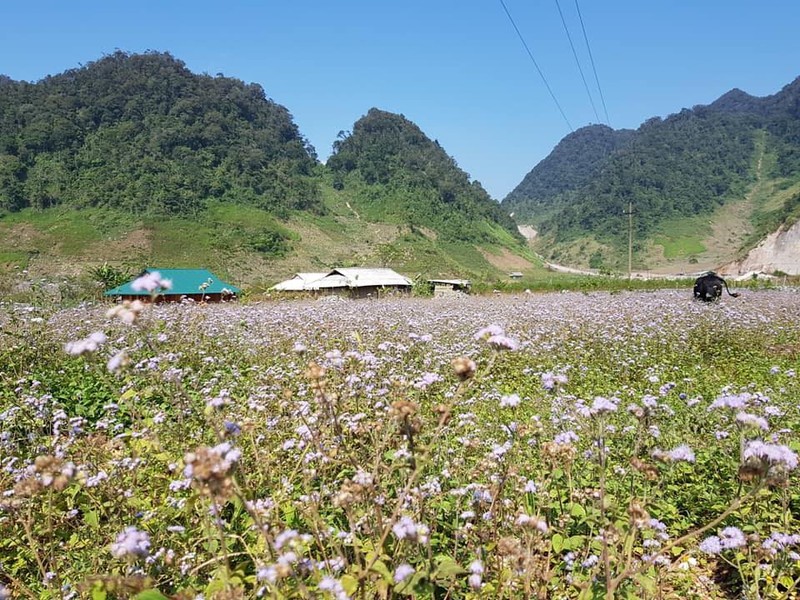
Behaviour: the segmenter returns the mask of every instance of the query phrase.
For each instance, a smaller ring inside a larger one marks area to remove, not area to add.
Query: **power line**
[[[603,93],[600,84],[596,68],[595,63],[582,17],[578,1],[579,0],[575,0],[575,4],[580,22],[584,39],[588,52],[595,79],[597,85],[607,123],[610,128],[611,125]]]
[[[499,0],[507,16],[515,30],[529,57],[545,85],[550,95],[571,132],[575,132],[569,121],[566,115],[538,64],[535,59],[525,40],[517,26],[506,5],[504,0]]]
[[[596,118],[597,122],[602,122],[596,108],[583,71],[574,45],[565,19],[560,5],[559,0],[555,0],[564,30],[568,40],[585,89],[591,106]]]

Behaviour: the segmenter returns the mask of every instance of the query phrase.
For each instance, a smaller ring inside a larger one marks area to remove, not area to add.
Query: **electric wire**
[[[562,10],[560,5],[559,0],[555,0],[562,24],[568,40],[586,92],[597,122],[601,122],[601,119],[598,113],[587,82],[582,68],[572,39]]]
[[[571,132],[575,132],[561,105],[557,99],[544,74],[535,59],[529,47],[516,24],[505,3],[504,0],[499,0],[509,20],[514,28],[530,59],[537,71],[556,106]]]
[[[595,79],[606,119],[606,124],[611,128],[611,125],[604,97],[597,72],[593,56],[586,31],[584,23],[580,9],[578,0],[574,0],[582,30],[584,39],[587,49]]]

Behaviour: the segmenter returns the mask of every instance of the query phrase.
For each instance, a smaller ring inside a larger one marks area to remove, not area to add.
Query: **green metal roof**
[[[145,268],[136,278],[148,273],[158,272],[162,278],[172,281],[172,287],[168,290],[160,290],[160,293],[184,295],[211,294],[222,293],[224,289],[236,294],[240,294],[240,289],[219,279],[209,271],[204,269],[177,269]],[[104,296],[149,296],[149,292],[142,290],[134,291],[131,286],[136,277],[134,280],[105,292]],[[208,284],[205,289],[201,289],[202,284]]]

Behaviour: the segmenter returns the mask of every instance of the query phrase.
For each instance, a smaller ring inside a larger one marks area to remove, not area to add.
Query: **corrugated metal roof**
[[[326,273],[298,273],[292,278],[275,285],[270,289],[278,291],[310,291],[335,288],[386,287],[405,287],[412,286],[413,282],[409,279],[388,268],[339,268]]]
[[[336,288],[350,287],[347,278],[342,275],[333,272],[320,279],[309,283],[308,282],[306,289],[313,290]]]
[[[280,291],[302,291],[312,289],[309,284],[324,277],[328,273],[312,273],[308,272],[306,273],[296,273],[294,277],[279,283],[272,287],[271,290]]]
[[[429,279],[428,282],[434,284],[451,285],[458,286],[462,286],[466,287],[471,285],[471,281],[464,279]]]
[[[151,294],[144,290],[134,290],[132,286],[133,282],[144,274],[159,273],[162,279],[170,280],[172,284],[171,288],[158,290],[159,293],[164,293],[181,295],[218,294],[227,291],[234,294],[240,294],[240,289],[219,279],[209,271],[204,269],[178,269],[146,268],[134,280],[105,292],[105,296],[147,296]]]
[[[339,268],[333,270],[326,278],[336,274],[342,275],[346,280],[348,286],[352,288],[365,287],[413,286],[413,282],[408,278],[388,268]]]

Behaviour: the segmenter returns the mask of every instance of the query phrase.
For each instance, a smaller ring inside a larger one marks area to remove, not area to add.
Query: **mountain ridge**
[[[30,83],[0,77],[0,269],[36,272],[88,270],[99,262],[210,266],[224,274],[235,271],[242,281],[272,283],[297,270],[382,263],[421,274],[470,276],[487,280],[502,280],[506,251],[533,269],[541,267],[508,216],[441,146],[403,116],[372,108],[352,126],[353,133],[335,144],[336,150],[323,165],[286,108],[268,97],[262,86],[227,77],[191,74],[183,62],[164,52],[130,54],[119,51],[80,67]],[[117,260],[106,248],[129,255]]]
[[[703,242],[707,236],[699,224],[714,217],[726,205],[743,201],[757,185],[759,189],[745,217],[749,225],[733,235],[729,259],[742,255],[782,223],[797,218],[795,195],[784,195],[800,181],[800,77],[774,94],[757,98],[735,87],[709,105],[699,105],[670,115],[648,119],[620,147],[602,147],[596,138],[614,134],[594,125],[576,131],[590,141],[582,147],[570,142],[574,134],[565,137],[551,153],[528,173],[519,186],[502,201],[502,205],[540,232],[535,245],[548,259],[620,269],[626,261],[628,229],[625,214],[629,203],[640,217],[634,219],[634,247],[640,268],[701,264],[715,267]],[[575,171],[590,164],[594,175],[583,181],[574,177]],[[552,180],[572,183],[559,189],[549,189],[540,182]],[[658,258],[657,246],[663,246],[664,257]]]

